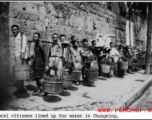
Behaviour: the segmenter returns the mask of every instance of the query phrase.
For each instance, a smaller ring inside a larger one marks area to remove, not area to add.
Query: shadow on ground
[[[68,90],[73,91],[77,91],[78,89],[78,87],[73,86],[69,88],[68,89]]]
[[[52,103],[50,102],[54,103],[62,101],[60,100],[62,99],[58,96],[55,96],[51,95],[53,96],[46,95],[48,96],[44,96],[43,99],[44,101]]]
[[[106,78],[102,77],[98,77],[99,80],[108,80]]]
[[[26,86],[26,88],[27,90],[32,91],[36,91],[37,89],[37,87],[33,85],[29,84]]]
[[[63,96],[70,96],[72,94],[66,90],[63,91],[63,92],[58,95]]]
[[[91,83],[87,81],[84,81],[82,85],[88,87],[95,87],[94,83]]]
[[[30,94],[28,93],[24,93],[20,94],[16,95],[18,94],[14,94],[15,97],[20,98],[29,98],[30,96]]]

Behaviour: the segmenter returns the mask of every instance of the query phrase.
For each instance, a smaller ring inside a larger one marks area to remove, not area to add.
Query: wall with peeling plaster
[[[103,8],[96,3],[89,3],[69,2],[70,3],[62,2],[11,2],[9,6],[9,38],[10,52],[10,56],[11,64],[10,71],[12,71],[12,67],[14,64],[14,39],[12,35],[11,28],[12,25],[15,24],[19,25],[20,29],[24,32],[27,37],[28,40],[32,40],[33,33],[38,31],[41,35],[41,39],[49,41],[51,41],[51,36],[53,33],[66,34],[67,38],[71,37],[71,35],[76,35],[78,39],[79,40],[83,40],[81,39],[86,38],[90,40],[97,38],[98,35],[101,34],[104,36],[110,35],[111,36],[115,36],[116,38],[116,42],[121,42],[125,44],[125,30],[126,20],[123,18]]]

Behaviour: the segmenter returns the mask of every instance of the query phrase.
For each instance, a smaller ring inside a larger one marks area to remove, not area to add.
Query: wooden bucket
[[[101,65],[101,72],[105,74],[109,74],[110,72],[110,65],[102,64]]]
[[[141,65],[145,65],[145,58],[141,58]]]
[[[116,68],[116,64],[113,62],[111,62],[110,65],[110,70],[115,70]]]
[[[31,70],[30,65],[14,65],[13,67],[14,79],[17,80],[30,80],[31,79],[30,72]]]
[[[98,80],[98,69],[85,69],[86,80],[90,82],[91,83],[93,83]]]
[[[121,70],[127,70],[128,68],[128,61],[118,61],[118,68]]]
[[[132,71],[137,71],[137,66],[138,64],[137,63],[133,63],[131,67]]]
[[[129,59],[128,60],[128,66],[132,66],[133,62],[133,59],[131,58]]]
[[[82,70],[81,72],[82,69],[80,68],[73,68],[73,78],[76,79],[80,79],[81,75]]]
[[[53,77],[46,76],[44,79],[44,92],[52,94],[57,94],[62,92],[63,90],[63,81],[56,76],[52,78]]]
[[[98,64],[97,58],[95,56],[96,60],[91,61],[90,65],[91,63],[91,69],[99,69]]]
[[[63,86],[64,88],[68,88],[72,87],[72,84],[74,80],[73,75],[63,75]]]
[[[33,80],[34,76],[33,78],[33,68],[34,67],[30,66],[30,80]]]
[[[142,64],[141,59],[137,59],[137,66],[141,66]]]

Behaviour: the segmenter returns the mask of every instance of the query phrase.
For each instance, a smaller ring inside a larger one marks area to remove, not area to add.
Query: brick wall
[[[88,38],[90,40],[95,38],[97,34],[101,34],[105,35],[108,34],[113,35],[116,37],[116,41],[125,43],[125,24],[126,20],[123,18],[101,7],[99,3],[95,3],[63,2],[11,2],[9,8],[9,27],[10,35],[9,33],[10,57],[11,62],[10,67],[10,71],[12,74],[12,67],[14,63],[14,39],[12,35],[11,28],[12,25],[15,24],[19,25],[20,29],[23,30],[29,40],[32,40],[33,33],[37,31],[41,33],[42,39],[50,41],[51,39],[51,35],[56,32],[60,34],[66,34],[68,39],[71,35],[76,35],[80,41],[84,38]]]

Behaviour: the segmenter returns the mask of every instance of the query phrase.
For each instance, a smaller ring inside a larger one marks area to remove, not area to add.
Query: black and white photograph
[[[142,2],[130,1],[126,2],[122,1],[115,2],[109,1],[52,1],[9,1],[7,2],[0,2],[0,110],[3,111],[89,111],[108,112],[112,110],[120,112],[123,111],[140,111],[138,110],[152,111],[152,54],[152,2]]]

